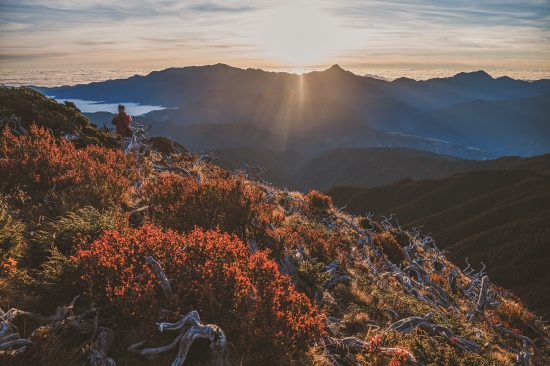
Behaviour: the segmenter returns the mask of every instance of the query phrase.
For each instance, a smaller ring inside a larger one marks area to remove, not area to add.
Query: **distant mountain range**
[[[313,148],[308,155],[327,149],[339,147],[407,147],[479,160],[508,155],[532,156],[550,152],[550,80],[527,82],[504,77],[495,79],[482,71],[458,74],[450,78],[440,78],[422,81],[401,78],[391,82],[352,74],[336,65],[327,70],[300,75],[268,72],[254,69],[240,69],[221,64],[209,66],[174,68],[124,79],[66,87],[36,89],[59,99],[74,98],[111,102],[130,101],[145,104],[162,105],[171,109],[150,112],[145,117],[162,122],[170,121],[176,126],[209,126],[231,124],[223,130],[232,136],[270,134],[268,148],[286,149],[287,141],[309,139]],[[189,138],[205,136],[205,130],[198,127],[178,131],[173,125],[159,126],[158,130],[173,131],[172,137],[185,145],[182,134]],[[246,138],[235,138],[232,143],[225,143],[224,147],[256,147],[257,143]],[[221,148],[214,138],[208,148]],[[302,148],[291,148],[295,150],[309,150]]]
[[[546,163],[531,161],[518,167],[526,168],[530,165],[537,170],[544,170],[547,174],[523,170],[474,171],[439,179],[427,179],[416,181],[404,179],[391,184],[373,188],[347,187],[334,187],[327,192],[337,206],[347,206],[345,210],[351,214],[364,215],[366,211],[374,212],[377,217],[396,213],[399,224],[408,229],[421,224],[424,233],[431,233],[439,248],[448,250],[455,263],[463,263],[462,268],[466,268],[465,257],[469,257],[472,265],[478,270],[482,268],[481,262],[487,264],[487,274],[501,285],[511,289],[540,314],[550,315],[550,273],[548,269],[550,257],[550,225],[550,179],[547,156]],[[512,166],[519,162],[508,161]]]
[[[156,136],[168,136],[192,151],[200,151],[216,146],[215,150],[221,153],[222,159],[218,164],[223,167],[232,170],[243,166],[240,162],[253,166],[262,166],[268,170],[262,176],[268,181],[276,185],[303,191],[314,189],[322,191],[337,185],[351,185],[363,187],[374,187],[392,183],[397,180],[407,178],[415,180],[446,177],[459,173],[483,170],[523,169],[541,173],[550,173],[550,154],[541,155],[528,158],[516,156],[481,161],[469,159],[463,159],[453,155],[439,154],[423,150],[402,147],[346,148],[337,148],[335,144],[325,140],[319,140],[296,136],[287,138],[256,127],[230,123],[218,125],[198,125],[180,126],[170,122],[159,122],[142,117],[134,117],[139,123],[152,124],[151,135]],[[109,112],[86,114],[95,124],[109,123],[112,116]],[[411,146],[421,146],[418,140],[411,138]]]

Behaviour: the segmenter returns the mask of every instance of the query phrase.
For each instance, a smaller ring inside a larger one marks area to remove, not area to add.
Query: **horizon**
[[[135,68],[164,69],[168,67],[182,67],[192,64],[214,64],[220,61],[242,68],[317,68],[338,63],[346,68],[367,69],[476,69],[547,70],[550,59],[550,2],[546,0],[531,0],[516,4],[503,0],[482,4],[472,1],[459,4],[421,0],[413,4],[387,1],[303,1],[266,4],[258,0],[215,2],[160,2],[141,0],[137,2],[112,4],[101,1],[29,0],[17,1],[8,0],[0,3],[0,69],[69,68]]]
[[[481,69],[370,69],[350,68],[336,64],[331,66],[315,68],[268,67],[248,68],[235,66],[220,62],[206,65],[193,65],[178,67],[170,67],[162,69],[138,69],[134,68],[124,69],[90,68],[56,69],[0,69],[0,83],[7,86],[18,86],[51,87],[79,85],[118,79],[126,79],[133,76],[146,76],[153,72],[163,71],[169,69],[179,69],[222,65],[243,70],[261,70],[265,72],[286,73],[298,75],[324,71],[337,66],[358,76],[372,78],[391,82],[401,78],[406,78],[418,81],[422,81],[440,78],[451,78],[461,73],[468,73],[483,72],[495,79],[502,77],[509,77],[513,79],[525,81],[550,80],[550,70],[523,70],[489,69],[485,70]]]

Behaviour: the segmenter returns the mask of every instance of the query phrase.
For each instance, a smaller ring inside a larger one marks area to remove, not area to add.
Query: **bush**
[[[520,304],[507,300],[503,300],[501,306],[491,311],[491,315],[490,320],[495,324],[501,324],[506,328],[516,333],[529,335],[527,336],[531,337],[539,335],[533,332],[531,328],[525,324],[524,320],[532,325],[536,318],[534,314],[528,311]]]
[[[311,190],[308,194],[304,196],[305,205],[304,210],[307,212],[317,214],[324,214],[328,213],[333,206],[332,200],[330,196],[325,195],[315,190]]]
[[[219,228],[223,232],[236,235],[243,241],[256,240],[259,249],[269,247],[275,256],[280,256],[283,250],[278,244],[278,237],[272,229],[282,221],[283,215],[275,213],[273,205],[264,202],[264,192],[240,178],[217,178],[201,183],[191,177],[183,177],[172,174],[160,174],[155,181],[151,181],[144,186],[143,193],[149,205],[149,213],[153,223],[182,232],[189,232],[197,226],[207,230]]]
[[[0,137],[0,192],[14,208],[24,208],[36,212],[37,208],[49,207],[43,212],[53,215],[74,210],[84,205],[90,205],[100,209],[126,202],[129,196],[130,182],[138,178],[135,159],[120,152],[92,145],[78,151],[72,143],[63,139],[58,140],[47,130],[33,125],[27,135],[18,138],[5,129]]]
[[[8,87],[0,86],[0,106],[7,108],[0,113],[0,118],[6,116],[13,114],[21,118],[21,123],[25,129],[29,130],[32,125],[35,124],[46,129],[51,129],[57,139],[63,134],[71,134],[78,136],[71,141],[78,147],[83,147],[91,144],[114,148],[120,144],[118,139],[99,129],[84,116],[80,114],[80,110],[71,102],[65,101],[64,105],[30,88],[20,87]]]
[[[395,239],[390,232],[385,232],[381,233],[373,234],[373,244],[380,246],[383,252],[391,262],[397,264],[405,261],[405,254],[403,249]]]
[[[236,237],[217,231],[205,231],[197,229],[186,235],[164,230],[153,225],[146,225],[139,229],[128,229],[119,231],[107,231],[102,237],[90,244],[83,243],[74,260],[83,266],[84,278],[88,284],[87,293],[98,303],[114,303],[127,315],[144,317],[149,321],[162,305],[176,311],[187,311],[191,308],[198,309],[202,320],[219,325],[250,365],[275,359],[281,354],[297,349],[306,349],[323,330],[321,319],[305,295],[296,292],[287,277],[280,275],[274,262],[269,259],[266,251],[258,251],[252,256],[245,244]],[[161,264],[166,275],[170,279],[174,298],[167,304],[159,291],[158,280],[144,259],[151,255]]]
[[[5,258],[9,256],[19,256],[18,249],[23,242],[23,231],[25,227],[22,223],[13,220],[12,216],[8,214],[6,210],[0,208],[0,258]]]
[[[48,249],[55,248],[64,255],[70,254],[77,238],[84,238],[89,241],[95,240],[102,234],[104,230],[115,228],[115,215],[109,212],[103,213],[92,207],[86,207],[74,212],[69,212],[54,222],[48,223],[48,231],[40,231],[35,234],[32,241],[35,245],[42,249]]]
[[[334,231],[330,231],[323,227],[309,226],[298,224],[299,225],[288,226],[280,230],[281,235],[285,248],[292,249],[299,247],[303,244],[305,249],[311,257],[315,258],[320,261],[328,264],[338,257],[340,246],[340,237]]]

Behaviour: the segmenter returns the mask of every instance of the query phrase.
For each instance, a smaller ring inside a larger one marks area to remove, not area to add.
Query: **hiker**
[[[117,134],[124,138],[125,137],[132,137],[132,130],[129,125],[132,120],[131,116],[125,112],[125,106],[119,103],[118,108],[118,114],[115,114],[111,122],[114,125],[116,125],[116,130]]]

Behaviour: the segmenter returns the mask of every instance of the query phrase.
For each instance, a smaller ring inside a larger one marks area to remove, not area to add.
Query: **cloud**
[[[205,12],[209,13],[214,12],[214,13],[219,12],[239,13],[244,12],[248,12],[253,10],[256,8],[249,6],[231,6],[223,5],[216,3],[211,3],[208,2],[204,3],[200,3],[192,5],[187,8],[192,11]]]
[[[42,56],[45,63],[62,60],[79,68],[84,63],[97,66],[105,62],[112,66],[119,58],[125,67],[144,65],[152,60],[158,65],[172,66],[177,60],[178,66],[200,63],[232,62],[236,65],[250,67],[263,67],[277,62],[262,51],[262,46],[254,36],[255,26],[266,9],[290,5],[319,10],[333,18],[354,42],[341,42],[352,45],[331,57],[326,63],[359,64],[377,59],[415,64],[429,60],[440,60],[444,63],[454,62],[493,63],[500,57],[501,65],[529,64],[530,60],[550,62],[550,0],[462,0],[414,0],[282,0],[275,2],[260,0],[184,0],[141,0],[113,2],[109,0],[0,0],[0,47],[11,50],[0,59],[0,66],[17,67],[16,62],[35,66]],[[23,45],[33,50],[30,54],[12,52]]]
[[[0,51],[0,61],[18,61],[35,60],[39,60],[55,58],[66,57],[72,53],[66,52],[45,52],[13,53]]]

